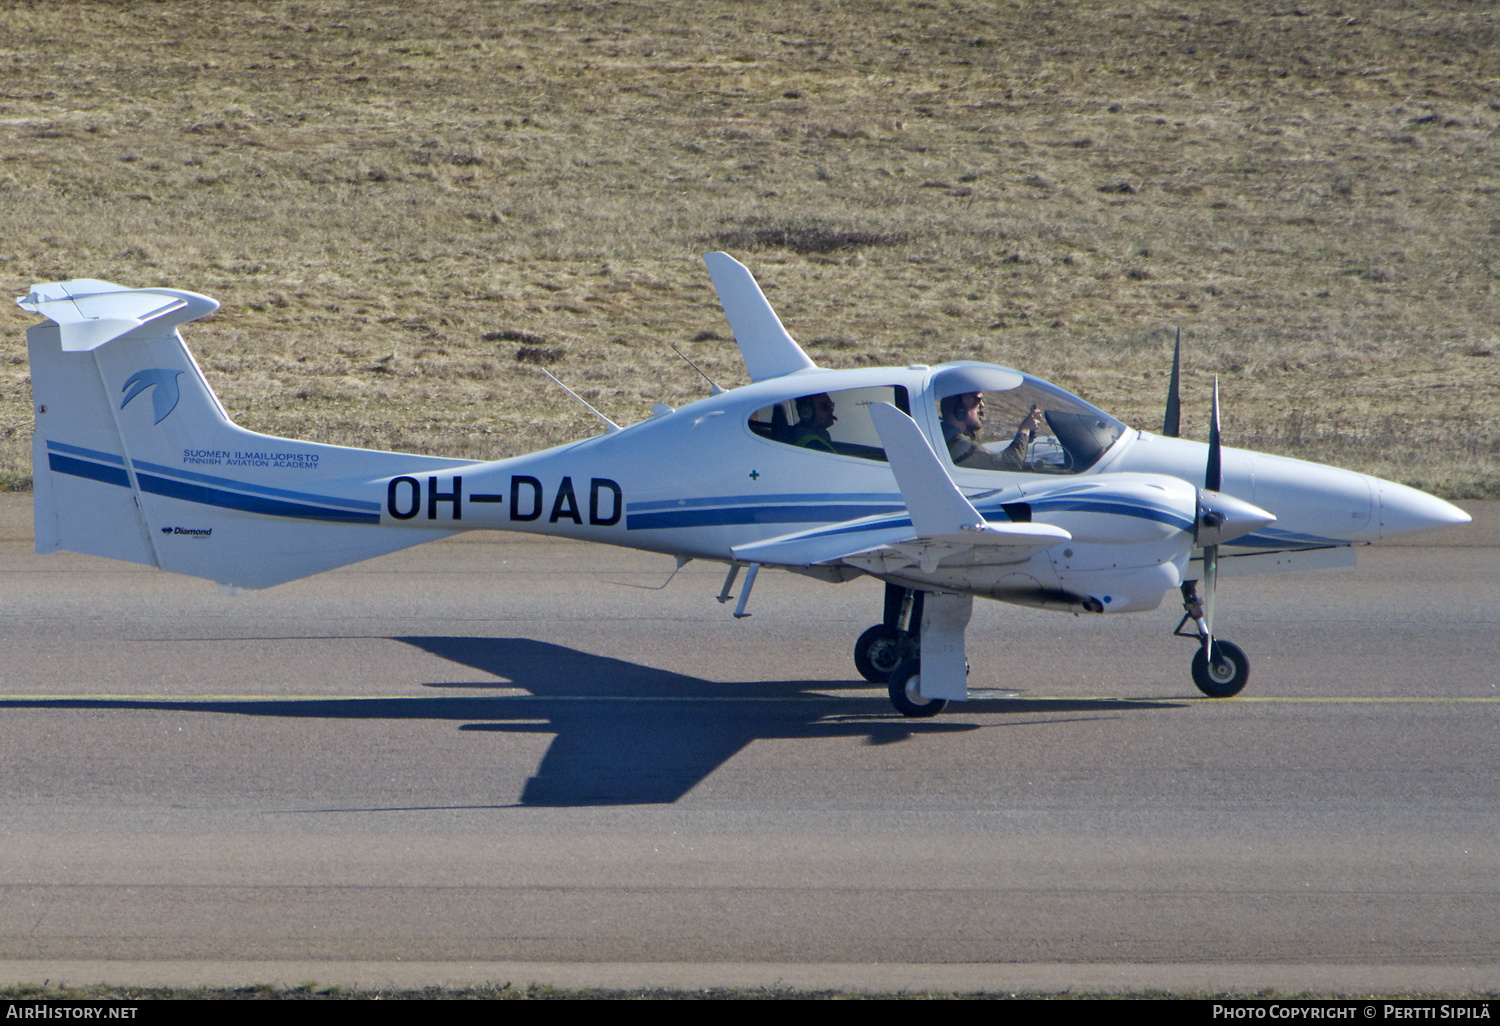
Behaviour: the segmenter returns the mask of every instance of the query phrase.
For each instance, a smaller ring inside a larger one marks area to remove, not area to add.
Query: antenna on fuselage
[[[711,388],[711,396],[722,394],[725,390],[715,382],[690,359],[684,354],[674,345],[669,343],[670,347],[701,376],[708,382]]]
[[[543,368],[537,368],[545,375],[607,425],[612,433],[623,430],[616,424],[595,408],[575,392],[549,372]]]

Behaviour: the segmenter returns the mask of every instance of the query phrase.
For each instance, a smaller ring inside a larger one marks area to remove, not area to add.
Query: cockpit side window
[[[869,411],[870,403],[886,402],[910,414],[908,392],[904,386],[876,386],[794,396],[755,411],[747,423],[752,432],[771,441],[814,451],[885,462],[886,457]]]

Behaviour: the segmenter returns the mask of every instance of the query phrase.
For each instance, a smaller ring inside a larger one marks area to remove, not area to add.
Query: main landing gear
[[[920,692],[920,636],[925,592],[886,583],[883,622],[869,628],[861,634],[854,648],[854,661],[860,676],[873,683],[888,685],[890,700],[897,711],[908,717],[932,717],[943,711],[947,702],[941,699],[924,699]]]
[[[855,663],[862,677],[874,683],[887,685],[890,699],[896,710],[907,717],[932,717],[943,711],[949,701],[966,698],[968,666],[964,650],[964,633],[970,617],[972,596],[942,593],[928,594],[921,591],[887,583],[883,622],[866,630],[855,645]],[[923,680],[924,646],[926,651],[926,681]]]
[[[863,678],[873,683],[889,683],[893,671],[903,662],[920,657],[920,626],[922,619],[924,593],[886,583],[883,622],[871,627],[862,633],[855,645],[854,658],[856,668]]]
[[[1199,643],[1199,650],[1193,657],[1191,668],[1194,683],[1202,693],[1211,698],[1227,698],[1238,694],[1248,682],[1249,666],[1247,657],[1239,646],[1212,636],[1205,619],[1203,605],[1197,594],[1196,581],[1186,581],[1181,586],[1184,614],[1173,635],[1190,638]],[[1195,621],[1196,631],[1183,631],[1190,620]]]
[[[926,699],[920,693],[920,658],[909,658],[901,662],[889,675],[888,693],[891,701],[896,710],[906,717],[921,718],[936,716],[946,708],[947,701],[943,699]]]

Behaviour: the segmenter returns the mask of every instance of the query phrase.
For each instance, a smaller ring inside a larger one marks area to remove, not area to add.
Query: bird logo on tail
[[[128,392],[120,407],[122,411],[131,401],[148,388],[158,386],[152,394],[153,410],[155,414],[154,424],[158,424],[174,410],[180,399],[180,392],[177,379],[183,372],[164,369],[147,369],[135,372],[121,389]]]

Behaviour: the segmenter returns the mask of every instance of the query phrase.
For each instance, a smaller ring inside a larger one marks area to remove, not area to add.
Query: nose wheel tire
[[[1215,639],[1212,644],[1215,658],[1210,662],[1202,646],[1192,659],[1192,676],[1195,684],[1202,693],[1213,698],[1227,698],[1237,694],[1247,685],[1249,670],[1248,661],[1242,649],[1235,644]]]
[[[889,675],[889,697],[896,710],[906,717],[921,718],[936,716],[944,710],[948,701],[941,699],[923,699],[920,693],[920,661],[916,659],[905,659]]]
[[[913,656],[913,636],[883,624],[876,624],[862,633],[855,645],[854,658],[856,669],[864,679],[873,683],[888,683],[892,671],[904,660]]]

